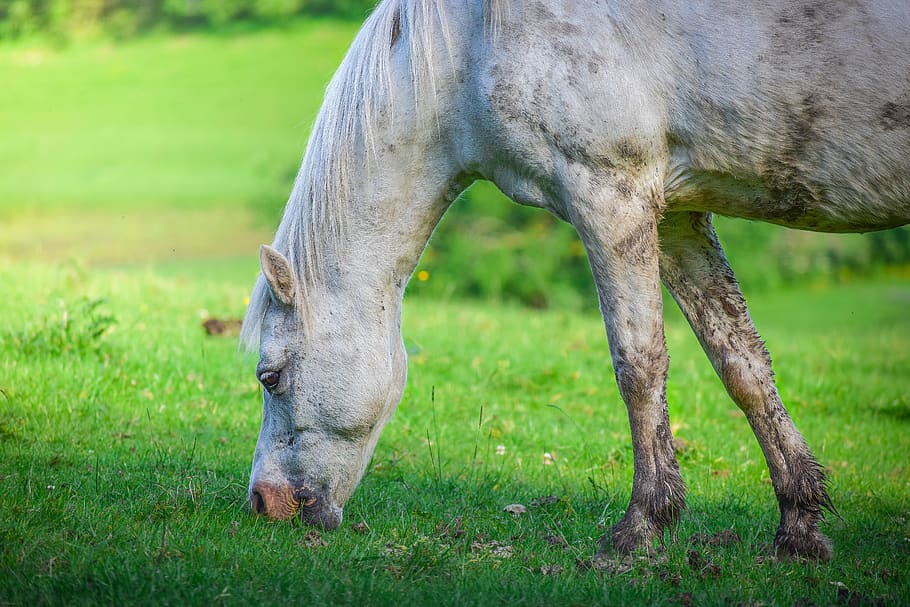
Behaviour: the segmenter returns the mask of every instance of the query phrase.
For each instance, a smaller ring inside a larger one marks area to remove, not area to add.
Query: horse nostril
[[[254,491],[251,498],[252,506],[254,513],[259,514],[266,514],[266,506],[265,501],[262,496],[258,491]]]

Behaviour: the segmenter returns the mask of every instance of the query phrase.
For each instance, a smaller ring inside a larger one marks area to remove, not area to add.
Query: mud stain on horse
[[[804,95],[799,103],[786,116],[788,152],[796,159],[802,156],[808,146],[818,140],[819,136],[816,127],[817,122],[826,113],[818,95],[814,92],[809,92]]]
[[[905,128],[910,128],[910,103],[900,103],[888,102],[883,106],[879,115],[879,123],[887,130],[893,130]]]
[[[624,167],[637,172],[646,166],[648,159],[647,147],[634,139],[628,138],[622,138],[614,145],[615,154],[621,162]]]
[[[637,265],[644,265],[653,255],[656,249],[657,238],[656,233],[656,222],[653,218],[641,223],[634,228],[614,245],[614,252],[623,259],[624,263],[633,263]]]
[[[779,43],[781,51],[793,53],[803,51],[823,43],[831,28],[831,24],[844,17],[847,12],[842,3],[834,3],[820,0],[802,5],[794,5],[787,7],[778,17],[776,22],[779,28],[773,35],[774,39]]]

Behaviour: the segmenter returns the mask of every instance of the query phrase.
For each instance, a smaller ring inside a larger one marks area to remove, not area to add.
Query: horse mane
[[[437,61],[435,41],[441,39],[451,60],[451,35],[447,14],[448,0],[383,0],[368,17],[329,84],[306,147],[304,157],[272,246],[286,256],[296,276],[295,303],[303,321],[307,320],[304,303],[323,275],[327,254],[344,233],[343,213],[338,213],[338,206],[352,203],[349,175],[372,160],[376,117],[389,102],[391,53],[395,44],[408,44],[414,99],[423,99],[422,92],[434,97]],[[267,283],[260,272],[251,295],[241,330],[241,345],[249,351],[258,346],[262,322],[271,300]],[[484,18],[493,36],[501,25],[507,0],[485,0]]]

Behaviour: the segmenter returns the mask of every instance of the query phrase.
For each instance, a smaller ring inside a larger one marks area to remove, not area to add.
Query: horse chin
[[[322,492],[313,491],[304,486],[297,489],[294,494],[295,499],[299,505],[299,516],[301,521],[307,524],[327,530],[337,529],[341,524],[343,516],[343,511],[341,507],[335,505],[328,495]]]

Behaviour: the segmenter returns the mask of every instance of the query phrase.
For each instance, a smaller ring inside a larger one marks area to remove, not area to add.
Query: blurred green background
[[[0,254],[11,258],[78,259],[90,264],[183,263],[198,259],[236,261],[253,270],[258,243],[271,241],[326,84],[372,3],[368,0],[0,0]],[[473,297],[540,307],[593,308],[597,306],[585,256],[573,229],[543,212],[510,204],[492,185],[481,182],[457,201],[435,234],[409,291],[439,298]],[[910,275],[910,231],[906,228],[866,235],[818,235],[719,217],[718,230],[746,293],[797,285],[819,286],[876,274]]]

